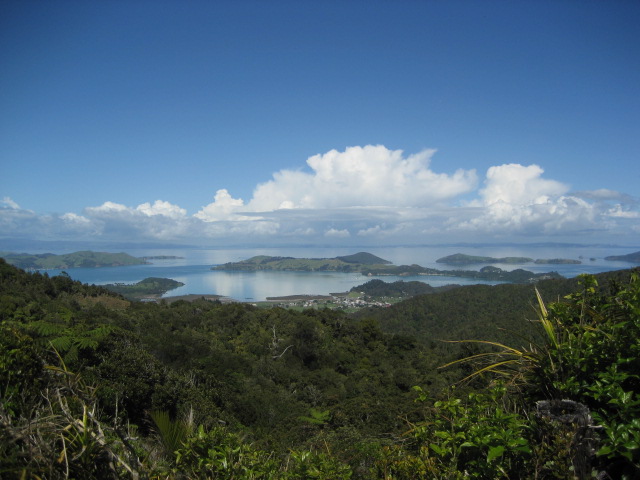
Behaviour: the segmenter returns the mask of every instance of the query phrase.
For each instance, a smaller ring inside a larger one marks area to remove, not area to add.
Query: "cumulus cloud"
[[[232,197],[226,189],[219,189],[214,196],[214,201],[204,207],[193,216],[207,222],[232,219],[237,220],[250,220],[251,218],[241,215],[237,215],[236,212],[244,208],[244,201],[241,199],[236,199]]]
[[[136,207],[136,210],[148,216],[160,215],[175,219],[184,218],[188,212],[184,209],[165,201],[156,200],[153,205],[147,202]]]
[[[472,230],[504,234],[511,233],[533,235],[547,235],[593,227],[596,211],[593,205],[581,198],[565,194],[569,191],[569,186],[554,180],[542,178],[544,170],[537,165],[506,164],[489,168],[486,175],[485,186],[479,193],[481,197],[470,205],[483,207],[480,214],[474,218],[462,222],[456,226],[464,230]]]
[[[627,209],[623,208],[622,204],[616,204],[610,209],[605,213],[609,216],[619,218],[636,219],[640,218],[640,212]]]
[[[346,229],[339,230],[334,228],[332,228],[328,230],[324,233],[325,238],[326,237],[341,238],[347,238],[351,236],[349,231]]]
[[[459,169],[452,174],[436,173],[430,167],[431,159],[436,150],[425,150],[413,155],[405,156],[402,150],[390,150],[381,145],[375,146],[370,145],[363,147],[349,147],[343,152],[332,150],[326,153],[312,156],[306,162],[311,172],[283,170],[274,174],[273,179],[257,187],[247,208],[254,211],[265,211],[297,208],[318,209],[342,207],[389,206],[396,207],[419,206],[429,202],[444,201],[473,190],[477,183],[476,171]]]
[[[541,178],[544,171],[537,165],[524,166],[517,164],[506,164],[508,165],[494,166],[489,168],[486,175],[485,187],[479,192],[484,205],[493,205],[499,203],[513,205],[530,205],[547,203],[552,198],[563,194],[570,190],[568,186],[556,181]]]
[[[321,239],[328,242],[382,242],[489,241],[498,237],[520,237],[527,240],[557,238],[575,239],[577,235],[614,232],[632,235],[640,230],[640,212],[637,198],[610,189],[570,192],[570,187],[562,182],[544,177],[544,170],[538,165],[505,164],[489,167],[479,189],[476,171],[459,169],[451,173],[440,173],[431,165],[436,150],[426,150],[410,155],[381,146],[350,147],[341,152],[334,150],[308,158],[304,169],[277,171],[269,181],[258,184],[248,202],[235,197],[226,189],[218,189],[210,203],[190,216],[184,208],[164,200],[143,203],[137,206],[129,206],[113,201],[85,208],[81,214],[71,212],[60,215],[40,215],[22,208],[12,198],[4,197],[0,203],[0,234],[6,236],[31,236],[51,239],[61,237],[83,239],[195,242],[211,241],[241,243]]]
[[[18,210],[20,207],[18,204],[9,197],[5,196],[0,203],[0,204],[6,208]]]

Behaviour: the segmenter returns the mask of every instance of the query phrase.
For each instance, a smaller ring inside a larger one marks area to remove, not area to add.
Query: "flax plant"
[[[535,288],[537,303],[537,316],[544,333],[542,343],[529,342],[529,346],[520,348],[512,347],[499,342],[484,340],[462,340],[446,341],[450,343],[478,344],[490,347],[492,351],[484,352],[468,356],[443,365],[438,368],[445,368],[458,364],[475,364],[478,368],[458,383],[463,383],[481,375],[488,373],[496,375],[505,379],[509,385],[518,387],[529,383],[529,379],[547,363],[554,372],[558,369],[558,359],[553,360],[562,342],[563,330],[559,318],[550,314],[537,288]]]

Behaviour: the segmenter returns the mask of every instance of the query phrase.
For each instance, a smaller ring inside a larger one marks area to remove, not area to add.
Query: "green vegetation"
[[[565,259],[536,259],[535,262],[532,258],[526,257],[505,257],[499,258],[483,256],[473,256],[460,253],[457,253],[452,255],[446,256],[435,261],[438,263],[442,263],[452,265],[460,265],[483,264],[495,263],[506,264],[522,264],[534,262],[536,264],[581,264],[581,260]]]
[[[624,255],[614,256],[609,256],[605,257],[605,260],[612,261],[623,261],[633,263],[640,263],[640,251],[636,252]]]
[[[535,264],[580,264],[583,263],[579,260],[571,259],[567,259],[555,258],[553,259],[539,259],[535,260]]]
[[[347,256],[341,256],[336,258],[348,263],[355,263],[365,265],[373,265],[390,264],[390,262],[381,258],[366,252],[360,252],[355,254]]]
[[[508,257],[498,258],[482,256],[473,256],[460,253],[456,253],[436,260],[437,263],[441,263],[453,265],[487,264],[489,263],[518,264],[529,263],[533,261],[533,259],[526,257]]]
[[[135,300],[143,298],[151,298],[160,296],[169,291],[185,284],[171,279],[154,277],[148,277],[135,284],[107,284],[102,287],[119,294],[128,299]]]
[[[533,285],[471,286],[419,295],[385,309],[362,310],[356,317],[328,309],[295,311],[280,308],[260,309],[244,304],[200,300],[152,303],[130,302],[101,287],[83,285],[64,275],[29,274],[0,261],[0,474],[1,478],[86,479],[117,478],[334,479],[593,478],[598,472],[613,478],[636,478],[640,473],[640,281],[637,271],[621,271],[578,279],[543,280]],[[579,405],[588,415],[562,417],[570,405]],[[590,416],[599,429],[580,422]]]
[[[440,270],[413,265],[404,265],[400,266],[388,265],[381,266],[372,266],[362,269],[362,274],[372,276],[383,276],[387,275],[402,276],[445,276],[514,283],[532,283],[541,280],[555,278],[563,278],[557,272],[537,273],[521,269],[515,269],[511,271],[507,271],[493,266],[485,266],[478,271],[472,270]]]
[[[325,258],[314,259],[286,257],[257,256],[238,262],[232,262],[217,266],[211,270],[242,271],[275,270],[294,271],[316,271],[359,272],[365,267],[373,265],[385,265],[390,263],[390,262],[365,252],[361,252],[353,255],[333,258],[329,259]]]
[[[111,266],[120,266],[146,264],[145,260],[133,257],[125,253],[113,253],[86,251],[81,251],[68,254],[58,255],[48,253],[42,254],[32,254],[3,252],[1,256],[10,264],[25,269],[58,269],[81,268],[91,268]]]
[[[379,279],[373,279],[361,285],[357,286],[351,288],[350,292],[359,292],[371,297],[398,297],[403,298],[412,297],[418,295],[439,292],[458,287],[458,285],[452,285],[441,287],[433,287],[425,283],[417,281],[412,281],[406,282],[402,281],[390,282],[385,282]]]

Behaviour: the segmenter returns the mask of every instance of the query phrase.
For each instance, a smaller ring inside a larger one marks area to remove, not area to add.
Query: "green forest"
[[[84,285],[68,277],[26,272],[0,260],[0,478],[35,479],[498,479],[640,478],[640,282],[638,269],[567,279],[550,279],[527,285],[469,286],[421,293],[391,307],[365,309],[350,315],[338,310],[312,309],[301,311],[204,300],[149,303],[132,301],[101,287]]]

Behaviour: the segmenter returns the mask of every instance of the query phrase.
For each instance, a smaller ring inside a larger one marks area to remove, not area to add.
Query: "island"
[[[476,256],[459,253],[457,253],[437,259],[435,263],[442,263],[450,265],[462,265],[485,264],[499,263],[500,264],[524,264],[532,262],[536,264],[581,264],[581,260],[565,259],[558,258],[552,259],[534,259],[527,257],[504,257],[500,258],[484,256]]]
[[[327,271],[331,271],[348,273],[353,272],[360,272],[366,267],[390,265],[391,262],[366,252],[360,252],[352,255],[329,258],[296,258],[292,257],[256,256],[250,258],[239,262],[231,262],[212,267],[212,270],[235,271],[258,271],[262,270],[277,271],[307,271],[311,272],[316,271],[320,272]]]
[[[301,258],[287,257],[257,256],[238,262],[231,262],[212,267],[212,270],[225,271],[293,271],[316,272],[330,271],[348,273],[354,272],[369,276],[446,276],[512,283],[524,283],[535,282],[542,279],[563,278],[557,272],[535,273],[526,270],[518,269],[511,271],[506,271],[493,266],[486,266],[478,271],[472,270],[441,270],[424,267],[415,264],[397,266],[386,260],[366,252],[360,252],[353,255],[331,258]]]
[[[536,259],[534,263],[537,264],[579,264],[583,263],[579,260],[556,258],[554,259]]]
[[[640,263],[640,251],[636,252],[624,255],[614,256],[609,256],[605,257],[605,260],[610,261],[623,261],[633,263]]]
[[[117,293],[130,300],[154,299],[161,296],[169,291],[184,285],[184,283],[166,278],[148,277],[135,284],[126,284],[122,283],[101,285],[105,288],[113,292]]]
[[[436,263],[442,263],[452,265],[460,265],[483,264],[491,263],[514,264],[521,264],[533,262],[533,258],[523,257],[507,257],[499,258],[483,256],[473,256],[460,253],[457,253],[452,255],[446,256],[436,260]]]
[[[73,253],[58,255],[50,253],[36,254],[2,252],[0,255],[10,264],[26,270],[55,269],[86,268],[111,267],[118,266],[139,265],[148,263],[143,259],[134,257],[125,253],[115,253],[84,251],[79,251]]]

